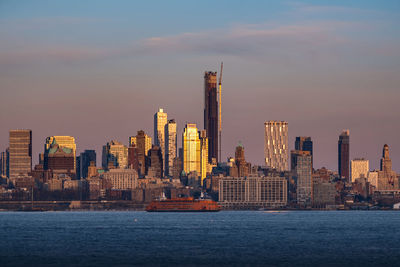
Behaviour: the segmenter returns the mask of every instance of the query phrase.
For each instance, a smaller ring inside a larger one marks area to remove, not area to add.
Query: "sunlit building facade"
[[[160,148],[163,162],[165,162],[165,155],[166,147],[165,149],[166,142],[165,138],[166,138],[165,128],[168,122],[167,115],[161,107],[154,115],[154,144]]]
[[[10,130],[9,135],[9,141],[8,170],[9,178],[14,178],[20,175],[28,175],[32,168],[32,130]]]
[[[351,181],[354,182],[358,178],[368,178],[369,166],[369,160],[363,159],[365,158],[359,158],[361,159],[357,159],[351,160]]]
[[[167,124],[165,126],[165,135],[166,139],[165,146],[165,175],[171,177],[173,176],[173,168],[174,160],[177,156],[177,125],[175,121],[176,120],[169,120]]]
[[[276,169],[279,171],[283,171],[288,170],[288,123],[284,121],[268,121],[264,123],[265,128],[264,145],[264,151],[265,163],[267,167]]]
[[[102,164],[102,165],[104,169],[108,169],[110,167],[116,168],[123,169],[127,168],[128,164],[128,148],[123,144],[117,141],[113,140],[104,146],[103,145]]]
[[[200,158],[201,156],[200,162],[201,168],[200,172],[201,180],[201,185],[203,185],[203,182],[207,175],[208,167],[209,164],[208,159],[208,140],[206,132],[206,130],[203,130],[199,132],[200,138]]]
[[[196,172],[199,176],[201,172],[201,145],[200,141],[199,134],[196,124],[187,123],[183,133],[182,139],[183,151],[183,170],[187,175],[191,172]]]
[[[77,164],[76,161],[76,147],[75,138],[71,136],[51,136],[46,138],[44,151],[46,152],[54,142],[58,144],[61,147],[63,147],[71,149],[74,157],[74,168],[76,169]]]

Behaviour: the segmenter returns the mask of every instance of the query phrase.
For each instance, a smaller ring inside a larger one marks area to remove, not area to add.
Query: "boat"
[[[146,207],[146,211],[151,212],[216,212],[222,210],[218,203],[210,199],[195,199],[192,197],[183,197],[185,198],[162,199],[154,200]]]

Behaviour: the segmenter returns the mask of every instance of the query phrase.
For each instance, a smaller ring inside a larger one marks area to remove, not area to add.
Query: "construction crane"
[[[219,135],[219,161],[222,162],[222,156],[221,158],[222,150],[222,120],[221,116],[222,110],[222,80],[223,66],[223,62],[221,62],[221,66],[219,80],[219,93],[218,91],[219,97]]]

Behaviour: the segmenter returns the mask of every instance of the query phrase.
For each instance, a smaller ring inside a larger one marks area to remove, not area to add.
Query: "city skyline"
[[[140,16],[122,12],[117,20],[117,9],[110,9],[101,1],[91,14],[84,12],[93,2],[79,3],[72,9],[63,3],[55,2],[46,6],[40,1],[23,6],[19,3],[4,1],[2,7],[0,30],[7,40],[0,45],[1,90],[0,107],[0,152],[8,148],[8,131],[12,129],[32,129],[33,164],[37,163],[45,138],[56,134],[76,137],[77,155],[87,149],[96,149],[97,162],[101,162],[101,147],[112,139],[126,144],[127,138],[142,129],[148,134],[153,132],[152,116],[161,106],[178,123],[177,135],[181,136],[184,125],[188,122],[203,126],[203,71],[219,71],[219,63],[224,60],[222,159],[233,156],[233,149],[240,140],[246,148],[248,162],[263,165],[263,122],[270,120],[283,120],[289,123],[289,151],[293,149],[296,136],[310,136],[314,144],[314,168],[326,167],[337,170],[337,137],[343,129],[350,129],[351,137],[350,160],[362,157],[369,160],[371,169],[378,169],[382,146],[386,143],[390,145],[394,171],[400,172],[400,141],[397,137],[400,127],[397,111],[399,77],[398,34],[398,3],[390,0],[381,5],[371,1],[338,2],[328,5],[311,1],[301,1],[297,3],[261,3],[244,7],[237,2],[232,2],[220,20],[211,19],[216,13],[202,12],[208,6],[190,3],[181,6],[181,16],[171,21],[166,20],[177,14],[172,11],[178,3],[173,1],[168,7],[161,3],[171,13],[160,17],[152,23]],[[99,27],[113,34],[114,46],[98,31]],[[145,31],[140,31],[138,25],[141,18],[145,24]],[[140,3],[142,10],[149,10],[145,3]],[[179,23],[179,18],[189,22],[185,25]],[[225,4],[216,2],[216,10]],[[205,17],[192,16],[196,13],[203,13]],[[247,12],[253,16],[240,15]],[[64,37],[58,41],[59,33]],[[182,145],[178,137],[178,148]]]

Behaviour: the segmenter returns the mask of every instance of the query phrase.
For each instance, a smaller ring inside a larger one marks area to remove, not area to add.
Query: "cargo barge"
[[[180,198],[157,200],[152,201],[146,208],[146,211],[151,212],[217,212],[221,210],[221,208],[218,203],[210,199],[195,199],[192,197],[188,197],[184,198]]]

